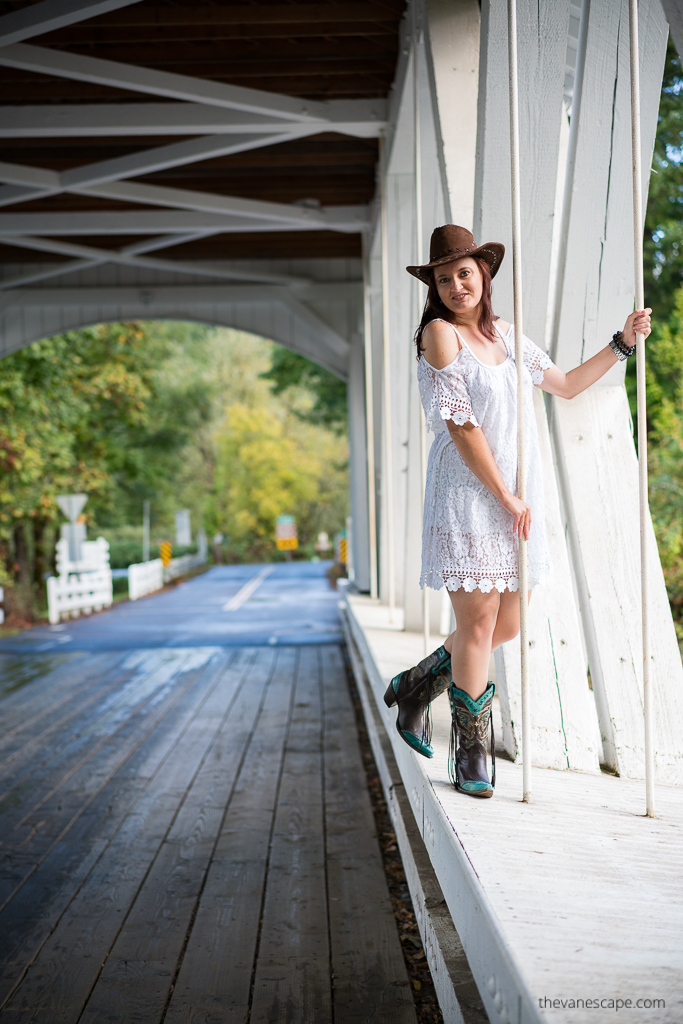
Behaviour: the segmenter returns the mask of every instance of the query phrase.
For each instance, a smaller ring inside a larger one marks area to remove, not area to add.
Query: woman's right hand
[[[513,533],[528,540],[531,526],[531,509],[529,504],[511,493],[508,493],[506,497],[500,500],[503,507],[507,511],[514,517],[513,529]]]

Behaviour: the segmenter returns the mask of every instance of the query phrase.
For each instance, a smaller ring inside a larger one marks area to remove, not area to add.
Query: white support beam
[[[527,336],[543,347],[545,339],[550,289],[550,274],[563,101],[570,8],[569,0],[538,4],[537,0],[518,0],[518,40],[520,69],[520,110],[522,247],[525,254],[523,300]],[[505,243],[508,253],[496,277],[494,287],[495,311],[508,320],[512,319],[511,214],[509,171],[502,154],[509,152],[508,31],[506,5],[495,0],[482,0],[476,176],[475,185],[474,236],[480,244],[495,240]]]
[[[61,181],[59,173],[51,170],[24,165],[0,162],[0,181],[11,185],[24,186],[41,190],[50,190],[54,189],[58,191],[61,189]]]
[[[448,220],[472,230],[474,214],[475,158],[477,135],[477,107],[479,80],[480,13],[478,0],[427,0],[425,7],[425,38],[434,122],[438,135],[438,153]],[[458,117],[452,116],[455,103],[458,109]]]
[[[624,776],[643,777],[644,753],[639,543],[638,470],[627,396],[623,383],[623,364],[618,364],[596,385],[570,402],[552,399],[553,438],[590,670],[600,723],[605,761]],[[633,220],[623,214],[632,204],[628,6],[623,0],[584,0],[572,116],[559,269],[553,354],[561,368],[569,368],[600,351],[634,306]],[[683,671],[654,534],[650,527],[648,565],[657,778],[664,784],[681,785],[683,778],[679,725],[683,714]],[[640,0],[639,15],[643,191],[647,195],[668,34],[668,29],[659,0]]]
[[[0,236],[0,243],[27,249],[94,260],[98,262],[137,266],[180,274],[186,274],[230,280],[247,280],[264,281],[264,276],[257,273],[248,274],[176,261],[153,259],[134,255],[124,250],[110,250],[76,244],[64,241],[28,236]],[[273,281],[283,280],[269,275],[266,279]]]
[[[309,134],[311,129],[305,126],[284,135],[280,132],[276,133],[252,135],[212,135],[148,149],[64,171],[60,176],[63,190],[71,190],[114,180],[120,180],[158,172],[162,170],[269,146],[287,140]]]
[[[233,197],[135,182],[109,182],[99,185],[78,188],[80,193],[128,202],[221,214],[231,214],[255,219],[278,220],[312,229],[322,225],[323,219],[319,210],[299,206]]]
[[[53,172],[22,165],[0,163],[0,181],[17,182],[0,189],[0,206],[15,204],[21,200],[52,195],[65,191],[144,204],[236,217],[245,218],[244,230],[250,230],[254,220],[288,225],[287,230],[335,230],[352,233],[367,229],[369,212],[367,207],[360,206],[313,208],[296,204],[283,204],[131,182],[106,181],[90,185],[71,184],[68,188],[64,188],[62,176]],[[25,190],[18,182],[26,181]],[[33,184],[43,182],[43,187]]]
[[[298,123],[268,116],[186,102],[175,103],[73,104],[23,106],[0,106],[0,138],[55,138],[178,135],[289,133],[298,128]],[[354,119],[348,119],[348,110],[335,108],[331,102],[327,121],[316,130],[333,130],[342,134],[364,138],[377,137],[385,125],[384,115],[386,104],[384,100],[352,101],[365,107],[357,112]]]
[[[331,112],[346,120],[354,120],[357,111],[367,109],[368,100],[321,102],[295,98],[279,94],[221,83],[57,50],[20,43],[0,49],[0,65],[147,94],[274,117],[289,121],[305,123],[318,122],[325,125]],[[381,101],[372,101],[380,113]]]
[[[44,0],[26,8],[15,11],[0,17],[0,46],[4,47],[49,32],[140,2],[140,0]]]
[[[310,228],[346,231],[361,231],[368,225],[368,207],[328,207],[321,210],[324,219],[314,224],[297,225],[283,220],[257,220],[252,218],[182,210],[160,210],[122,211],[14,213],[0,214],[0,235],[18,237],[25,235],[60,236],[150,235],[161,232],[178,233],[205,233],[278,232]]]

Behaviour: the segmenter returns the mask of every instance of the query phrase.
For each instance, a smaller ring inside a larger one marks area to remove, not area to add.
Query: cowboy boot
[[[492,797],[495,784],[495,741],[491,711],[495,687],[494,683],[489,682],[486,690],[476,701],[453,683],[448,690],[452,714],[451,741],[449,751],[449,776],[456,789],[473,796],[482,797]],[[489,723],[491,731],[492,780],[488,777],[486,759],[486,739]]]
[[[419,753],[429,758],[433,757],[433,749],[431,745],[431,724],[430,705],[433,700],[447,689],[452,681],[450,656],[442,646],[415,666],[398,674],[391,681],[384,695],[384,701],[389,708],[399,704],[396,725],[399,734],[406,743]]]

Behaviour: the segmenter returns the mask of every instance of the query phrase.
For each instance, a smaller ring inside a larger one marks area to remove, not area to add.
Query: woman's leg
[[[486,595],[477,589],[468,594],[461,588],[456,591],[448,591],[454,610],[457,629],[444,641],[444,646],[451,655],[452,672],[454,683],[476,701],[485,691],[488,684],[488,669],[494,634],[498,620],[501,603],[501,594],[494,589]]]
[[[493,651],[502,644],[513,639],[518,635],[520,628],[520,609],[519,592],[511,592],[507,590],[500,595],[500,603],[495,628],[493,633],[491,649]],[[529,601],[533,592],[529,591]]]

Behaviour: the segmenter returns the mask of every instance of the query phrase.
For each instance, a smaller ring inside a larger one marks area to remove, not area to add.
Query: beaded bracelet
[[[609,347],[614,351],[620,361],[624,361],[629,357],[634,354],[637,346],[626,347],[623,341],[623,332],[619,331],[614,334],[612,339],[609,343]]]

